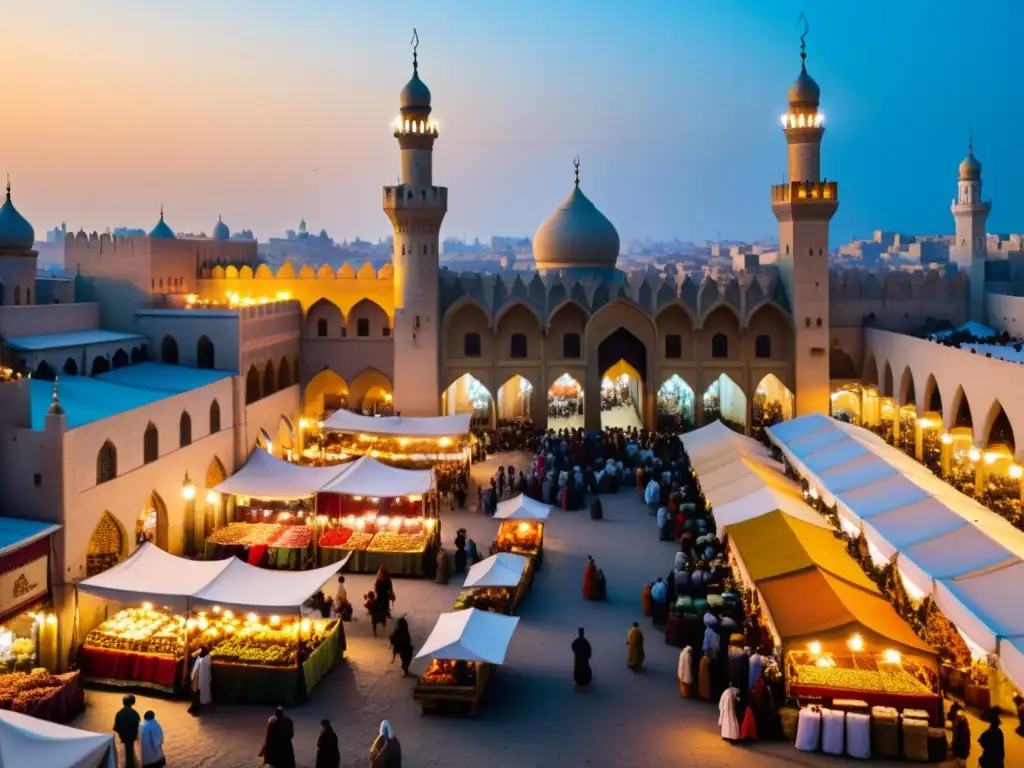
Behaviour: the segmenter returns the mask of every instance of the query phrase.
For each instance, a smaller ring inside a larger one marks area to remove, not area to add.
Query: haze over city
[[[0,9],[7,65],[0,74],[6,109],[0,131],[0,170],[10,171],[20,208],[42,229],[66,220],[69,230],[153,226],[162,202],[177,231],[208,231],[221,213],[234,229],[251,228],[260,239],[279,234],[304,216],[314,231],[325,228],[337,238],[380,238],[391,230],[380,210],[380,187],[394,182],[398,169],[389,123],[396,114],[398,89],[408,76],[412,26],[419,29],[421,72],[432,93],[441,135],[436,148],[436,179],[452,191],[442,236],[530,235],[571,186],[573,155],[582,156],[581,182],[626,238],[751,239],[770,236],[776,226],[766,199],[769,184],[782,181],[786,164],[778,118],[785,108],[785,89],[799,69],[799,4],[792,2],[515,3],[501,6],[471,2],[363,4],[181,1],[164,7],[117,0],[89,3],[49,0]],[[1009,3],[871,2],[809,7],[808,63],[820,85],[828,132],[823,159],[827,175],[844,183],[844,205],[831,230],[834,244],[881,226],[906,231],[947,231],[956,170],[973,124],[976,153],[986,165],[986,191],[999,201],[988,224],[993,231],[1011,230],[1024,199],[1017,137],[1024,77],[1015,60],[1015,33],[1024,12]]]

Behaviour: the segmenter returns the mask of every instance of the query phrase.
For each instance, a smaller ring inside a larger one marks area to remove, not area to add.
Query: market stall
[[[113,734],[99,734],[52,723],[29,716],[0,709],[0,766],[38,766],[48,768],[116,768],[117,764]]]
[[[173,692],[187,685],[186,663],[202,646],[208,649],[213,659],[214,699],[222,703],[239,702],[289,705],[299,702],[334,665],[345,650],[344,629],[339,621],[302,616],[302,604],[336,574],[344,562],[325,568],[295,573],[259,569],[237,559],[210,562],[192,561],[170,555],[150,544],[144,544],[134,555],[112,569],[77,585],[81,592],[127,605],[86,635],[77,657],[84,677],[90,681],[113,685],[151,687]]]
[[[480,704],[492,674],[492,667],[504,663],[508,647],[520,618],[470,608],[465,610],[441,614],[429,637],[415,658],[429,661],[428,669],[419,677],[413,693],[413,700],[420,702],[423,713],[440,710],[444,705],[456,704],[468,707],[472,716],[478,714]]]
[[[521,494],[513,498],[498,503],[494,518],[501,521],[496,537],[490,548],[491,555],[500,552],[508,552],[523,555],[531,559],[535,570],[539,570],[542,564],[544,523],[550,514],[551,507]]]
[[[369,456],[399,466],[414,468],[432,467],[440,463],[468,464],[471,459],[471,413],[465,413],[439,417],[365,416],[340,409],[323,422],[322,430],[325,436],[321,442],[336,441],[335,451],[355,456]]]
[[[323,487],[317,497],[318,552],[320,564],[329,564],[347,557],[349,572],[372,573],[383,563],[392,575],[423,576],[433,567],[440,540],[440,530],[436,501],[427,504],[434,484],[433,471],[402,469],[383,464],[370,457],[362,457],[354,462],[332,482]]]
[[[514,614],[520,602],[532,585],[533,575],[532,559],[511,553],[499,552],[471,566],[464,582],[463,589],[455,605],[456,610],[475,608],[510,615]]]

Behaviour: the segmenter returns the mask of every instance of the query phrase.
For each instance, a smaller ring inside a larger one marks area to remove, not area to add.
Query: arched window
[[[566,359],[581,359],[581,335],[578,333],[564,333],[562,340],[562,357]]]
[[[114,479],[117,475],[117,455],[115,446],[108,440],[102,446],[98,453],[97,458],[96,481],[98,485]]]
[[[128,366],[130,361],[128,354],[125,350],[118,348],[112,357],[111,362],[113,368],[117,369]]]
[[[712,358],[728,358],[728,337],[722,333],[717,333],[712,336],[711,343],[711,354]]]
[[[772,354],[771,349],[771,336],[762,334],[755,337],[755,358],[771,358]]]
[[[259,373],[255,365],[251,365],[246,378],[246,405],[257,402],[261,398],[260,387],[260,378]]]
[[[78,368],[77,363],[74,359],[69,357],[66,361],[63,367],[63,372],[67,375],[78,375]]]
[[[321,318],[317,320],[317,337],[326,337],[328,334],[328,322],[326,318]]]
[[[204,334],[197,340],[197,367],[201,369],[214,369],[215,365],[215,352],[213,343],[211,339]]]
[[[288,362],[287,358],[282,358],[278,370],[277,390],[280,391],[289,387],[293,384],[291,373],[291,367]]]
[[[221,414],[218,401],[216,399],[211,403],[209,415],[209,430],[211,434],[218,433],[221,429]]]
[[[475,332],[470,332],[465,334],[464,339],[464,357],[481,357],[481,337],[479,333]]]
[[[192,440],[192,424],[190,415],[186,411],[181,414],[179,425],[179,444],[182,448],[191,444]]]
[[[110,364],[106,357],[98,356],[93,359],[90,374],[92,376],[97,376],[109,372],[111,369]]]
[[[148,464],[154,462],[159,458],[159,443],[158,430],[151,421],[147,426],[144,435],[144,464]]]
[[[528,357],[528,344],[526,334],[518,333],[513,333],[510,339],[510,358],[519,359]]]
[[[268,361],[264,370],[263,393],[265,397],[276,392],[277,386],[277,379],[274,365],[272,361]]]
[[[171,335],[165,335],[161,344],[161,363],[174,365],[178,364],[179,360],[178,346],[176,341]]]
[[[15,286],[13,293],[14,303],[16,305],[21,305],[21,290],[20,286]]]

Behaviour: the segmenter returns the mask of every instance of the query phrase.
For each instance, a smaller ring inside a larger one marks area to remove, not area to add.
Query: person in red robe
[[[598,573],[595,562],[592,556],[588,555],[585,567],[582,591],[583,598],[587,600],[592,600],[596,599],[597,579]]]

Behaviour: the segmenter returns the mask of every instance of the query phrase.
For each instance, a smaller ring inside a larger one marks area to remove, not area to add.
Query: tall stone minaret
[[[414,31],[413,76],[401,93],[400,114],[393,127],[401,152],[401,184],[383,188],[383,207],[394,228],[393,258],[394,272],[394,409],[404,415],[415,416],[437,415],[440,411],[439,339],[441,331],[439,312],[439,231],[447,210],[447,188],[434,186],[432,176],[432,149],[438,134],[437,126],[430,121],[431,93],[419,77],[416,49],[419,40]]]
[[[986,319],[985,294],[985,266],[987,254],[986,231],[986,221],[991,208],[991,203],[982,199],[982,164],[973,156],[973,137],[969,141],[969,151],[967,157],[960,163],[957,198],[950,204],[955,223],[955,239],[951,255],[959,270],[969,277],[969,319],[983,323]]]
[[[788,149],[788,183],[771,186],[772,211],[779,223],[780,269],[791,305],[794,325],[794,378],[797,415],[830,412],[829,361],[830,340],[828,235],[830,221],[838,207],[838,183],[823,180],[820,173],[820,145],[824,131],[823,116],[818,110],[820,89],[807,72],[805,42],[801,37],[801,71],[788,93],[789,111],[781,118]]]

